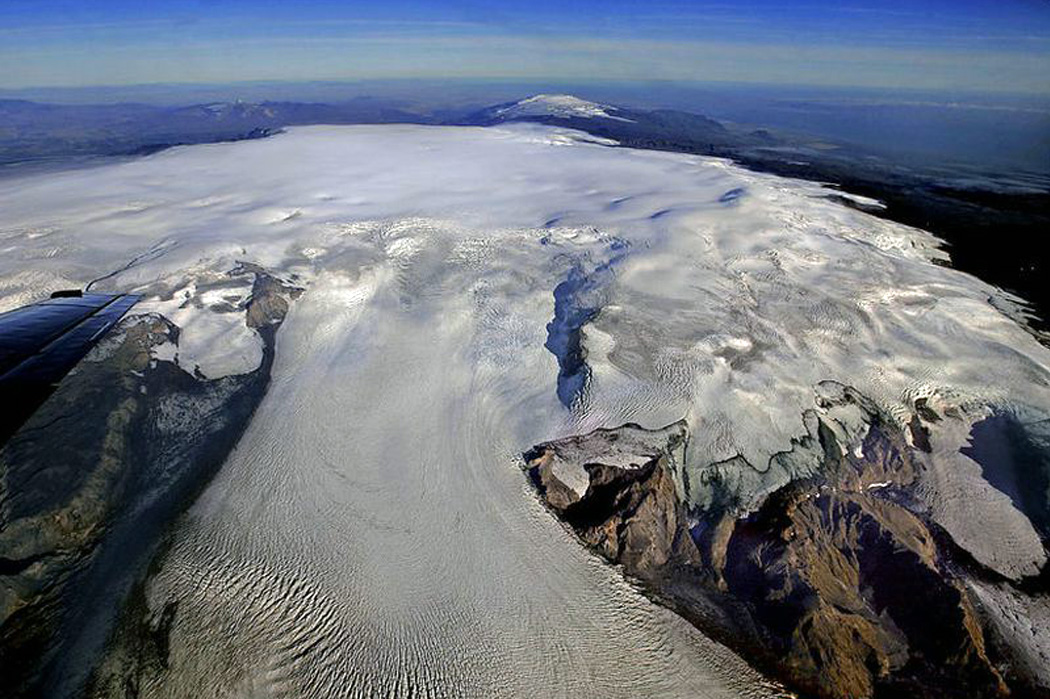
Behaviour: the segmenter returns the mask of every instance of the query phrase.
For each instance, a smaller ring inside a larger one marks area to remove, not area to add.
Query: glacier
[[[945,418],[929,426],[932,449],[925,503],[952,538],[982,564],[1011,580],[1035,574],[1046,564],[1046,552],[1032,523],[963,451],[974,424],[1003,411],[1033,425],[1050,417],[1050,352],[1021,324],[1018,299],[950,266],[936,237],[839,204],[828,187],[752,172],[716,158],[625,149],[572,130],[516,123],[490,128],[401,126],[300,127],[261,141],[179,147],[130,162],[0,181],[0,311],[74,284],[144,295],[137,313],[158,312],[181,328],[180,352],[157,357],[209,378],[249,372],[261,361],[259,339],[231,312],[251,291],[225,275],[242,263],[260,264],[305,288],[278,334],[272,385],[233,455],[172,531],[171,544],[147,588],[151,606],[178,602],[168,670],[143,689],[153,696],[195,695],[215,686],[227,691],[366,696],[377,687],[429,687],[435,696],[521,696],[543,686],[554,696],[731,696],[777,692],[735,656],[647,598],[576,547],[570,534],[548,517],[519,475],[518,454],[533,443],[630,421],[654,428],[685,418],[690,426],[688,499],[703,502],[705,475],[717,470],[748,506],[810,467],[781,457],[807,430],[805,414],[818,406],[822,381],[852,386],[906,426],[921,403]],[[560,286],[575,273],[588,279],[569,327],[586,379],[559,390],[566,359],[547,346]],[[841,418],[844,433],[863,428]]]

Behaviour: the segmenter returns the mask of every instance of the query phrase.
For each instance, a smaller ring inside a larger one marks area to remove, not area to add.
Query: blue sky
[[[926,0],[842,1],[674,2],[615,0],[515,0],[510,2],[389,0],[298,2],[259,0],[1,0],[0,5],[0,88],[258,80],[347,80],[373,78],[484,78],[541,80],[675,80],[1050,93],[1050,0],[1000,0],[993,2]]]

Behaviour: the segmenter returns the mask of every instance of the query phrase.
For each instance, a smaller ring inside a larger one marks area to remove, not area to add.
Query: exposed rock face
[[[299,291],[256,267],[243,266],[232,273],[255,275],[253,295],[244,305],[245,320],[264,340],[262,365],[250,373],[209,380],[187,373],[169,359],[179,344],[179,328],[156,314],[129,316],[86,358],[0,452],[0,656],[0,694],[11,697],[67,694],[85,679],[92,654],[103,640],[114,613],[143,567],[166,525],[207,481],[235,444],[266,389],[273,358],[275,331]]]
[[[817,430],[826,457],[821,475],[791,483],[769,496],[758,510],[748,513],[724,508],[690,513],[678,491],[687,430],[682,422],[654,432],[630,425],[539,445],[525,455],[527,469],[546,503],[588,546],[641,581],[646,589],[704,629],[796,688],[820,697],[982,697],[1040,695],[1046,689],[1031,685],[1030,678],[1010,673],[1002,658],[1010,649],[990,649],[983,619],[967,586],[965,567],[952,559],[953,547],[909,495],[909,486],[921,476],[921,438],[908,442],[903,431],[875,417],[858,452],[840,449],[830,428]]]
[[[684,507],[677,496],[668,464],[685,445],[686,431],[684,423],[677,423],[662,431],[648,432],[635,425],[626,425],[616,430],[601,430],[582,438],[574,437],[540,446],[526,456],[534,479],[546,497],[548,503],[578,534],[586,543],[610,560],[622,563],[640,577],[656,576],[667,566],[700,564],[699,554],[690,537]],[[581,466],[586,475],[585,493],[576,491],[559,478],[559,470]],[[578,465],[566,463],[566,458],[582,460]]]
[[[245,305],[247,326],[256,330],[279,325],[284,319],[289,309],[289,304],[300,296],[303,290],[270,274],[262,267],[248,263],[242,263],[230,272],[231,276],[247,274],[254,274],[254,279],[251,296]]]

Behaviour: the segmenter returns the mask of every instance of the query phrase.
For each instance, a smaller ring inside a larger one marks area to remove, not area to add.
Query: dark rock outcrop
[[[262,363],[252,372],[212,379],[192,375],[169,360],[157,359],[160,346],[179,343],[180,329],[158,314],[130,316],[66,378],[27,423],[0,450],[0,646],[0,692],[4,697],[65,695],[74,692],[90,671],[91,663],[127,593],[141,575],[166,526],[206,484],[238,440],[266,389],[274,356],[275,332],[300,289],[253,265],[241,265],[231,275],[255,275],[252,296],[242,305],[246,323],[258,332],[263,342]]]
[[[769,495],[755,512],[743,512],[728,508],[692,512],[677,489],[684,464],[685,423],[649,432],[633,424],[539,445],[525,455],[526,468],[546,504],[592,549],[639,581],[647,592],[792,687],[818,697],[987,697],[1037,695],[1040,690],[1005,672],[988,643],[982,621],[949,544],[909,494],[909,487],[921,476],[920,439],[909,444],[904,431],[875,417],[858,451],[841,449],[829,429],[818,430],[825,459],[820,476],[794,481]]]
[[[696,565],[700,563],[698,551],[690,538],[684,505],[676,495],[668,464],[673,453],[685,446],[686,431],[684,423],[677,423],[664,431],[648,432],[635,425],[627,425],[617,430],[600,430],[590,435],[542,445],[526,455],[532,475],[550,507],[575,530],[582,540],[608,559],[622,564],[640,577],[658,576],[666,567]],[[587,489],[581,496],[560,480],[557,471],[559,464],[571,468],[577,465],[565,461],[590,452],[597,459],[578,464],[586,473]],[[635,457],[627,465],[615,463],[622,456]],[[603,441],[604,454],[594,454],[597,441]]]

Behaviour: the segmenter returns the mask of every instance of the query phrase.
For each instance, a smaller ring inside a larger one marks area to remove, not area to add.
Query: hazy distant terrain
[[[669,109],[702,114],[727,122],[866,147],[912,165],[968,164],[995,170],[1023,170],[1046,173],[1050,168],[1050,100],[1038,95],[986,94],[967,92],[842,88],[814,88],[723,83],[645,82],[538,82],[376,80],[371,81],[296,83],[266,82],[225,85],[134,85],[121,87],[0,89],[0,99],[67,105],[130,104],[164,108],[238,101],[338,105],[358,117],[383,110],[405,114],[445,116],[542,92],[561,92],[641,110]]]
[[[220,102],[173,107],[131,103],[92,105],[64,105],[0,99],[0,166],[82,156],[141,155],[175,145],[263,137],[284,126],[300,124],[383,123],[387,122],[426,121],[423,117],[366,99],[341,103],[337,105],[293,102],[233,103]]]

